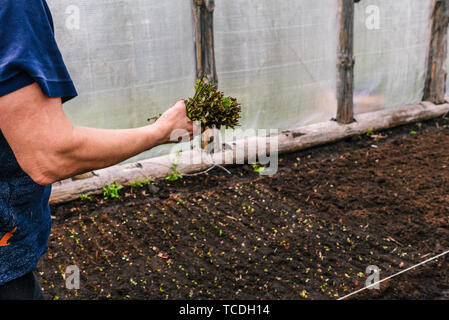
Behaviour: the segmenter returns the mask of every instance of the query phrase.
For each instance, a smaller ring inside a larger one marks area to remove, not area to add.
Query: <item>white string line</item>
[[[213,169],[217,167],[220,168],[225,171],[229,174],[231,175],[232,173],[224,167],[220,165],[216,164],[214,164],[214,165],[210,167],[206,170],[197,173],[191,174],[182,174],[185,176],[195,176],[207,173]]]
[[[379,281],[360,289],[353,292],[338,299],[336,300],[341,300],[346,299],[346,298],[356,294],[380,283],[390,279],[400,274],[404,273],[429,262],[445,255],[449,253],[449,249],[448,251],[444,252],[417,264],[403,270],[397,273],[387,277]]]
[[[182,174],[185,176],[194,176],[201,175],[207,173],[213,169],[217,167],[220,168],[225,171],[230,175],[232,175],[232,173],[224,167],[221,165],[214,163],[214,161],[211,154],[206,151],[201,149],[201,156],[203,156],[205,154],[209,156],[209,163],[212,163],[212,166],[203,171],[198,172],[193,174]]]

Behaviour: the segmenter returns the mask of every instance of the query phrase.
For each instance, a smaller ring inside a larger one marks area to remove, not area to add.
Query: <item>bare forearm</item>
[[[54,156],[53,180],[60,180],[71,176],[89,171],[114,165],[151,148],[163,143],[163,133],[155,125],[133,129],[119,129],[113,130],[79,127],[73,127],[72,133],[64,145],[68,146]]]

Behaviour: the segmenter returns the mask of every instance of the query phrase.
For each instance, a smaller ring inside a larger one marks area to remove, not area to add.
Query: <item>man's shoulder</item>
[[[0,11],[1,9],[12,8],[23,8],[25,4],[26,3],[29,1],[26,0],[0,0]],[[34,2],[36,0],[31,0],[30,2]]]
[[[24,24],[25,20],[34,21],[37,17],[41,17],[43,13],[44,14],[48,15],[47,8],[45,0],[0,0],[0,13],[1,25],[6,28],[0,28],[0,31],[10,32],[12,27],[13,29],[16,24],[20,28],[28,24]]]
[[[0,0],[0,10],[8,10],[15,9],[23,11],[26,8],[30,8],[42,7],[43,3],[44,0]]]

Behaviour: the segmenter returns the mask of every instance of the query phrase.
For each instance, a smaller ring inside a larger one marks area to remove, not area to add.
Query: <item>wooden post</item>
[[[194,34],[195,42],[196,64],[196,70],[197,78],[217,85],[218,81],[215,58],[214,47],[214,39],[213,16],[215,5],[215,0],[193,0],[193,12]],[[204,128],[205,132],[202,136],[201,146],[205,150],[209,143],[213,141],[214,137],[213,133],[213,129],[208,128]]]
[[[218,83],[216,68],[214,49],[214,39],[213,16],[215,5],[215,0],[193,0],[193,16],[194,24],[195,42],[196,62],[197,78],[206,78],[208,82],[216,84]]]
[[[427,66],[423,101],[429,101],[435,104],[445,103],[446,81],[447,74],[446,69],[448,27],[449,19],[449,0],[433,0],[432,3],[430,29],[430,38],[427,55]]]
[[[353,100],[354,74],[354,66],[355,60],[353,54],[354,15],[354,0],[338,0],[338,34],[337,57],[337,102],[338,106],[337,111],[337,121],[345,125],[354,121]]]

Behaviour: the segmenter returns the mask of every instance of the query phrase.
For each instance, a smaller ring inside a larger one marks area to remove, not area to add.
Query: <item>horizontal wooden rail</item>
[[[172,162],[177,160],[179,172],[184,174],[207,169],[214,163],[223,164],[223,159],[231,159],[236,163],[241,163],[241,161],[254,158],[256,150],[247,146],[256,144],[261,137],[255,137],[239,140],[232,144],[232,149],[210,155],[201,150],[192,150],[180,153],[178,160],[173,154],[128,164],[119,165],[95,171],[82,177],[74,178],[54,183],[50,201],[52,204],[78,199],[80,194],[97,194],[102,192],[102,188],[113,181],[124,185],[150,177],[154,179],[166,177],[172,174]],[[390,110],[385,110],[357,115],[357,121],[346,125],[331,121],[327,121],[290,130],[285,130],[272,137],[277,140],[279,153],[293,152],[319,145],[337,141],[351,136],[363,134],[369,130],[376,131],[410,123],[429,119],[441,116],[449,111],[449,104],[435,105],[429,102],[424,102],[414,105],[409,105]]]

